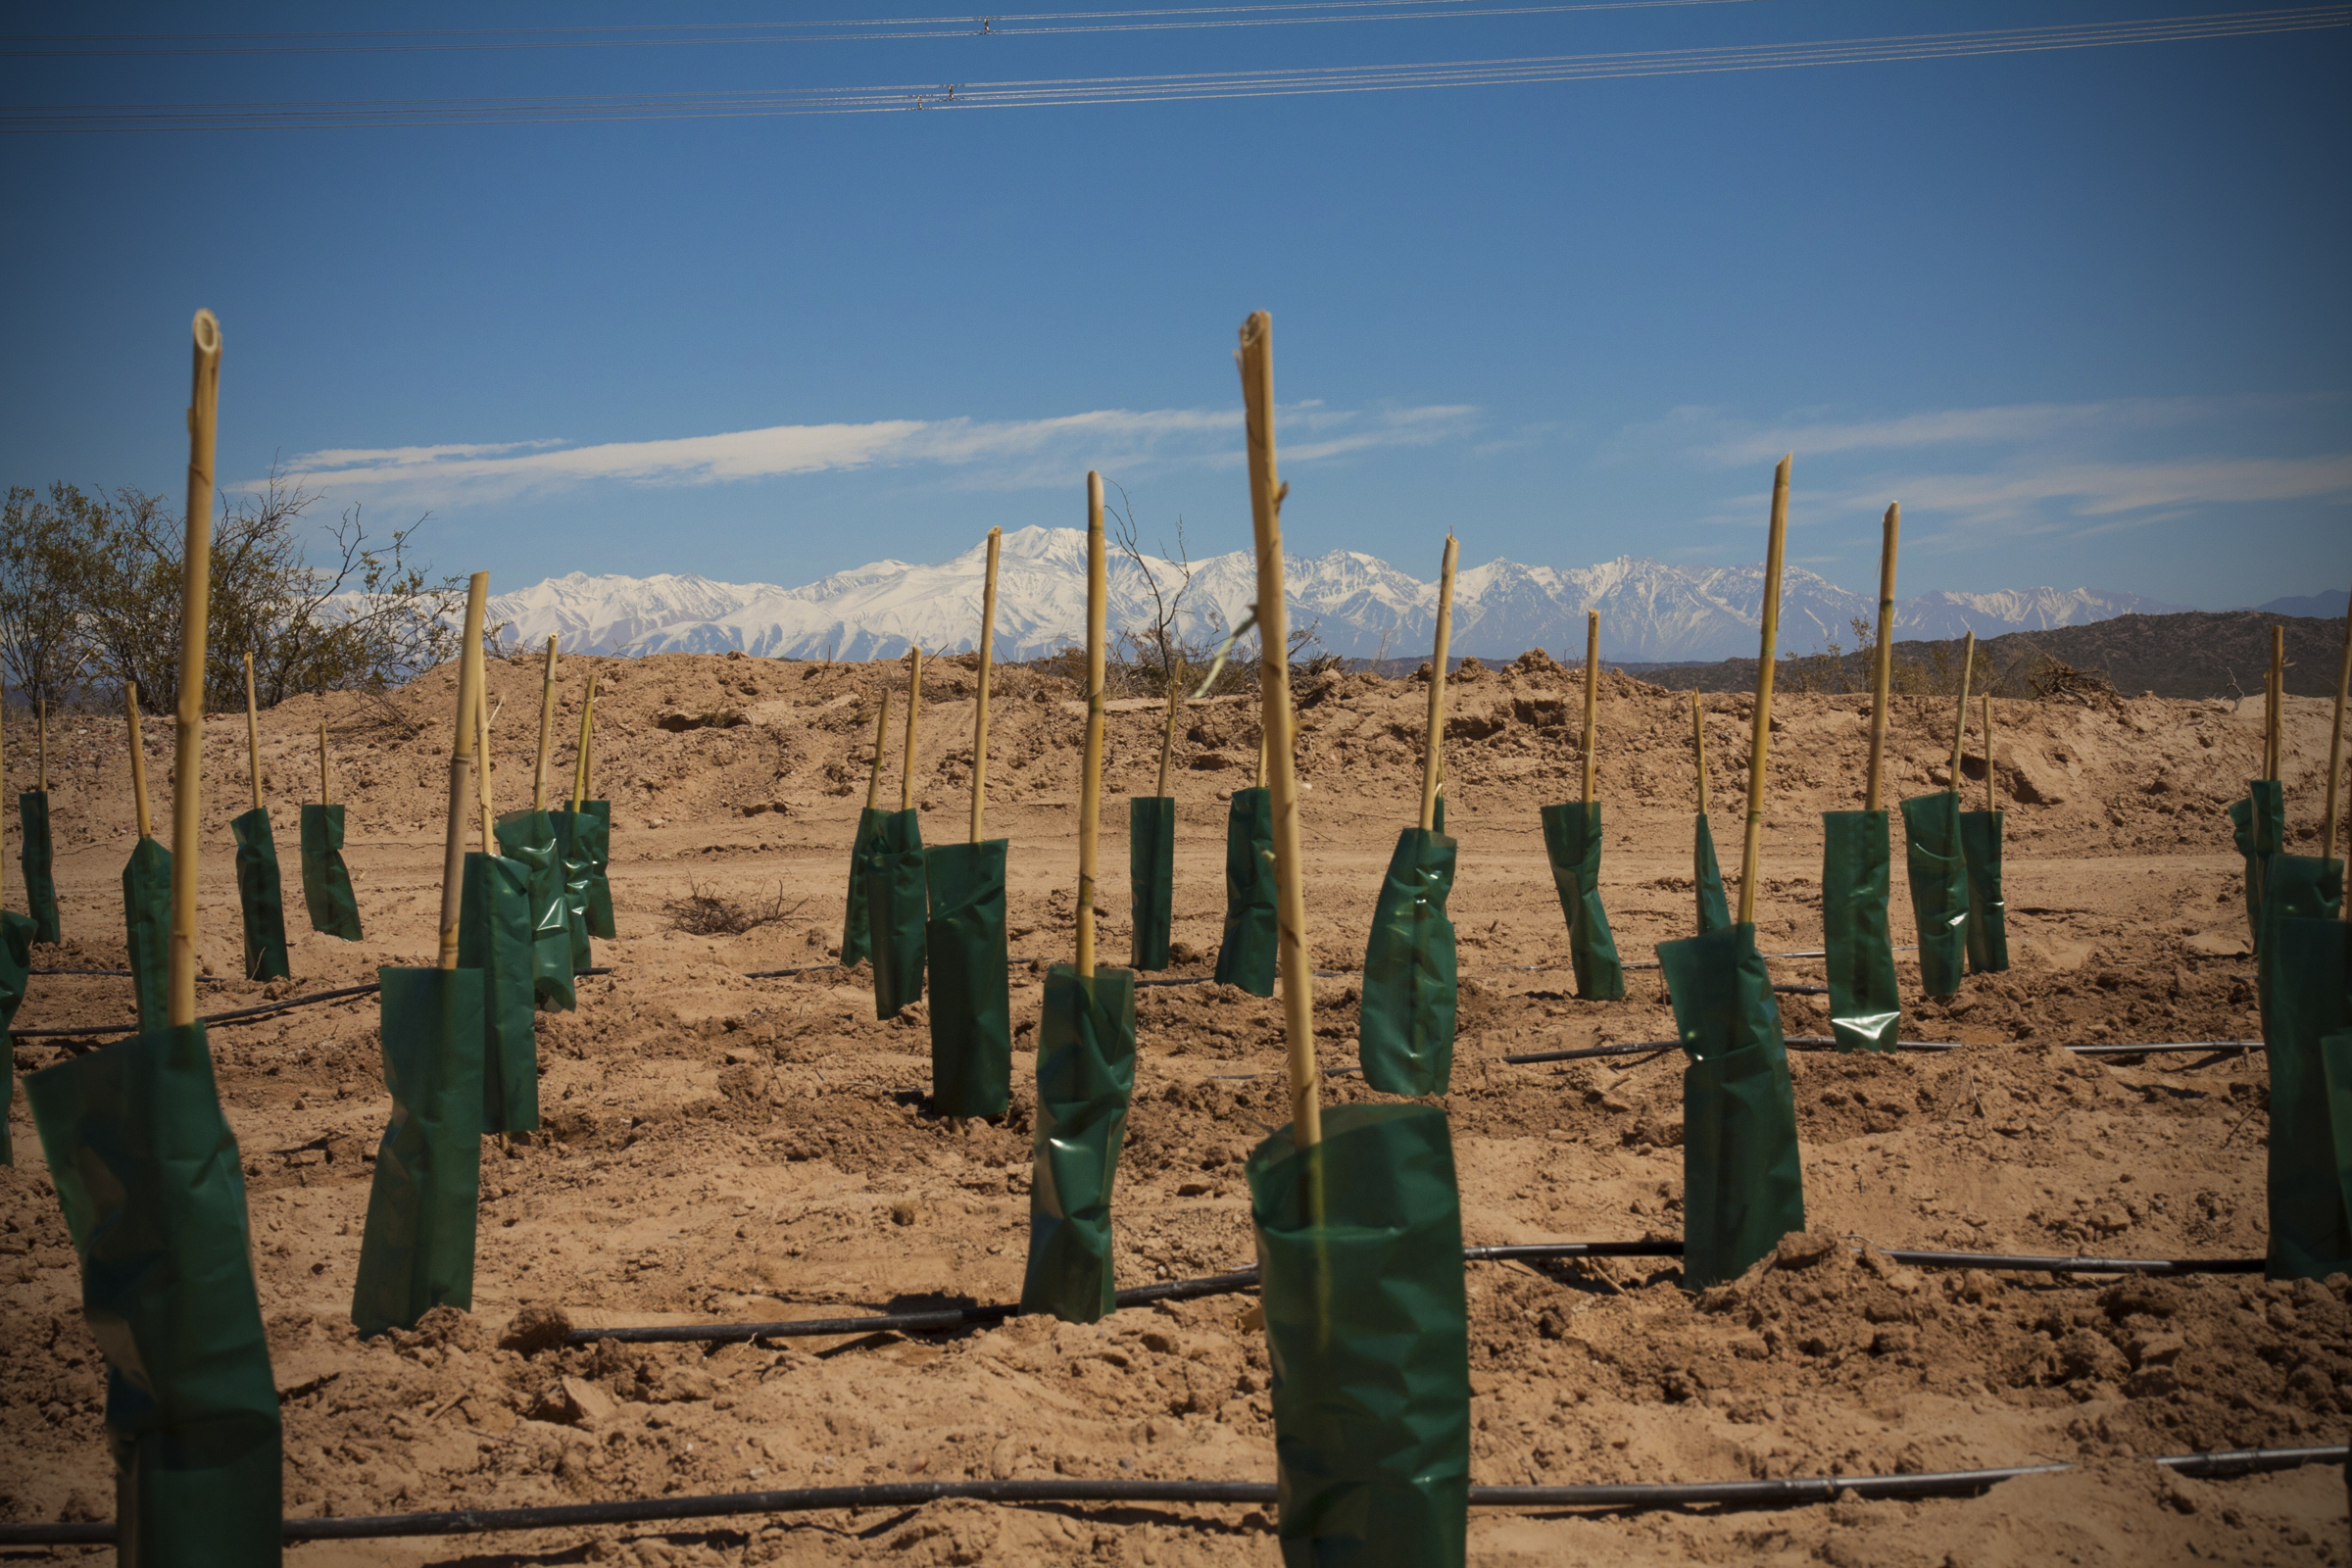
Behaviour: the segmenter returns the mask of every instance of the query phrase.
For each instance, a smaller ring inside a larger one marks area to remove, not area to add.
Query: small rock
[[[923,1216],[919,1205],[909,1200],[901,1200],[892,1203],[890,1212],[893,1223],[900,1226],[912,1226],[918,1223]]]

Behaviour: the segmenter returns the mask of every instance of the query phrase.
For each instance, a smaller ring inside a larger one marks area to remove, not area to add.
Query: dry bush
[[[694,936],[743,935],[765,925],[781,923],[795,916],[808,901],[804,899],[787,904],[780,881],[772,895],[746,902],[736,901],[693,881],[686,896],[665,901],[662,911],[670,917],[670,928]]]

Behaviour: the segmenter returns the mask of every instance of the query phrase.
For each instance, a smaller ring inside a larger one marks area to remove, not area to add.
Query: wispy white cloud
[[[1603,457],[1649,463],[1663,453],[1721,467],[1772,463],[1787,452],[1806,458],[1961,446],[2057,446],[2117,439],[2146,432],[2217,423],[2332,400],[2310,398],[2121,398],[2073,404],[2045,403],[1927,411],[1875,419],[1838,419],[1823,412],[1799,411],[1773,420],[1755,420],[1698,404],[1676,408],[1659,419],[1625,426],[1603,446]]]
[[[314,488],[487,501],[603,481],[646,485],[700,485],[885,466],[932,466],[957,471],[958,481],[979,488],[1024,488],[1068,482],[1072,470],[1089,466],[1132,470],[1155,465],[1239,463],[1241,418],[1238,409],[1102,411],[1025,421],[904,420],[783,426],[702,436],[580,445],[556,440],[321,450],[289,459],[290,476]],[[1386,447],[1426,445],[1464,433],[1476,424],[1477,410],[1466,405],[1344,412],[1312,402],[1281,410],[1285,463],[1309,463]]]
[[[1784,453],[1795,453],[1799,482],[1790,520],[1797,525],[1878,515],[1891,500],[1901,502],[1913,541],[1936,550],[1965,549],[2029,536],[2089,537],[2175,520],[2200,507],[2279,502],[2352,502],[2352,451],[2278,454],[2282,415],[2320,413],[2337,400],[2312,397],[2134,399],[1933,411],[1870,420],[1841,420],[1800,414],[1770,421],[1737,420],[1712,408],[1682,407],[1660,419],[1624,428],[1603,450],[1608,458],[1673,459],[1707,468],[1741,468],[1755,479]],[[1702,522],[1750,528],[1768,504],[1763,488],[1746,486],[1710,506]],[[2323,439],[2341,430],[2325,418],[2309,427]]]
[[[2178,508],[2185,504],[2277,501],[2352,496],[2352,453],[2298,458],[2251,458],[2174,461],[2080,463],[1976,474],[1915,474],[1887,481],[1900,487],[1876,493],[1899,495],[1907,512],[1916,509],[1985,519],[2014,516],[2053,502],[2063,502],[2074,516],[2100,517],[2151,508]]]
[[[1677,411],[1677,417],[1645,428],[1665,435],[1679,423],[1694,456],[1723,466],[1774,462],[1786,452],[1813,457],[1948,446],[2039,444],[2120,432],[2183,426],[2244,410],[2242,400],[2178,399],[2127,399],[2076,404],[2032,404],[1926,412],[1868,421],[1799,418],[1751,427],[1723,419],[1704,410]]]

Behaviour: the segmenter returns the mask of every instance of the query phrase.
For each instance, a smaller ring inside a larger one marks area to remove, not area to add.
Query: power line
[[[1524,84],[1937,60],[2312,31],[2352,26],[2352,4],[2244,13],[1843,40],[1400,64],[997,81],[617,95],[24,107],[0,110],[0,130],[13,134],[550,123],[739,118],[1193,101]]]
[[[1579,0],[1575,3],[1479,6],[1468,0],[1287,0],[1283,3],[1113,11],[876,19],[840,19],[750,24],[649,24],[587,27],[410,29],[299,32],[0,34],[0,58],[55,58],[418,53],[616,49],[732,44],[794,44],[974,37],[1028,37],[1109,32],[1181,30],[1551,15],[1762,3],[1758,0]]]

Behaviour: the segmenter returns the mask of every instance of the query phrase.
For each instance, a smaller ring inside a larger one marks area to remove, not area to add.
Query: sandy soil
[[[863,972],[835,968],[846,861],[884,667],[668,656],[603,664],[597,792],[613,800],[617,922],[576,1012],[543,1021],[543,1136],[486,1152],[474,1310],[362,1346],[346,1321],[374,1146],[386,1115],[371,999],[214,1031],[220,1086],[245,1156],[262,1295],[285,1408],[288,1511],[343,1514],[886,1479],[1066,1475],[1271,1479],[1266,1354],[1237,1297],[1122,1312],[1095,1328],[1025,1319],[958,1336],[521,1352],[500,1343],[525,1306],[559,1306],[581,1326],[831,1314],[1017,1295],[1024,1250],[1034,1027],[1044,964],[1070,948],[1079,720],[1068,685],[1025,670],[1000,672],[988,827],[1011,843],[1015,1106],[1004,1124],[953,1128],[927,1111],[924,1010],[877,1023]],[[2265,1079],[2260,1056],[2073,1059],[2062,1042],[2239,1039],[2256,1033],[2238,868],[2220,810],[2255,767],[2260,706],[2133,700],[2093,708],[2000,703],[1994,771],[2009,815],[2010,973],[1907,1012],[1904,1034],[1969,1045],[1944,1056],[1792,1058],[1812,1233],[1737,1285],[1692,1297],[1651,1263],[1470,1266],[1477,1482],[1735,1478],[2072,1461],[2079,1468],[1963,1500],[1622,1515],[1473,1516],[1474,1561],[1937,1563],[2346,1562],[2346,1486],[2333,1468],[2212,1484],[2164,1476],[2142,1456],[2219,1446],[2343,1442],[2352,1424],[2352,1282],[2276,1287],[2245,1277],[2155,1282],[1918,1272],[1825,1243],[2183,1256],[2262,1251]],[[1674,1057],[1509,1067],[1503,1053],[1670,1035],[1655,971],[1634,973],[1625,1004],[1575,1002],[1535,809],[1575,790],[1582,678],[1535,655],[1454,683],[1447,772],[1464,986],[1452,1116],[1468,1240],[1487,1244],[1680,1234],[1680,1090]],[[941,1506],[909,1511],[295,1549],[296,1563],[1271,1562],[1268,1521],[1248,1509]],[[1116,1212],[1122,1283],[1208,1274],[1251,1261],[1242,1159],[1283,1110],[1276,1004],[1206,983],[1142,993],[1139,1078]],[[316,724],[331,722],[366,943],[297,934],[289,995],[358,982],[431,946],[452,675],[442,670],[388,700],[301,698],[264,716],[264,763],[293,899],[293,801],[317,797]],[[0,1519],[109,1514],[100,1360],[78,1314],[78,1276],[20,1098],[18,1168],[0,1174]],[[1356,969],[1380,872],[1416,791],[1423,686],[1348,675],[1299,691],[1311,935],[1320,968]],[[1604,676],[1598,781],[1610,816],[1606,898],[1627,959],[1690,929],[1689,700]],[[1789,698],[1777,706],[1759,925],[1767,952],[1819,946],[1819,810],[1856,806],[1867,714],[1856,699]],[[61,723],[50,766],[68,947],[45,965],[120,964],[118,874],[133,829],[120,723]],[[1236,701],[1189,708],[1177,741],[1179,976],[1207,973],[1222,906],[1223,800],[1254,761],[1253,712]],[[913,792],[935,841],[966,831],[971,674],[943,663],[928,683]],[[239,969],[226,818],[246,805],[243,723],[209,726],[204,956],[222,977]],[[539,676],[525,661],[492,666],[501,806],[523,804]],[[40,977],[18,1019],[24,1027],[127,1020],[125,981]],[[1895,714],[1891,793],[1942,785],[1951,711],[1923,700]],[[662,908],[695,886],[746,901],[780,895],[789,916],[741,938],[686,937]],[[1735,860],[1747,700],[1706,699],[1718,835]],[[2328,709],[2289,699],[2291,818],[2316,823]],[[1111,794],[1152,790],[1158,714],[1112,715]],[[1354,985],[1317,985],[1325,1065],[1353,1061]],[[1105,809],[1105,880],[1118,887],[1125,815]],[[1788,998],[1790,1032],[1827,1032],[1818,999]],[[150,779],[169,789],[168,736],[151,724]],[[1123,889],[1102,926],[1108,952],[1125,951]],[[207,989],[217,1007],[264,996],[233,979]],[[20,1072],[61,1059],[48,1042],[22,1043]],[[1778,979],[1819,980],[1819,961],[1785,960]],[[1898,857],[1895,942],[1910,940]],[[733,727],[662,728],[727,710]],[[1981,741],[1963,780],[1981,803]]]

